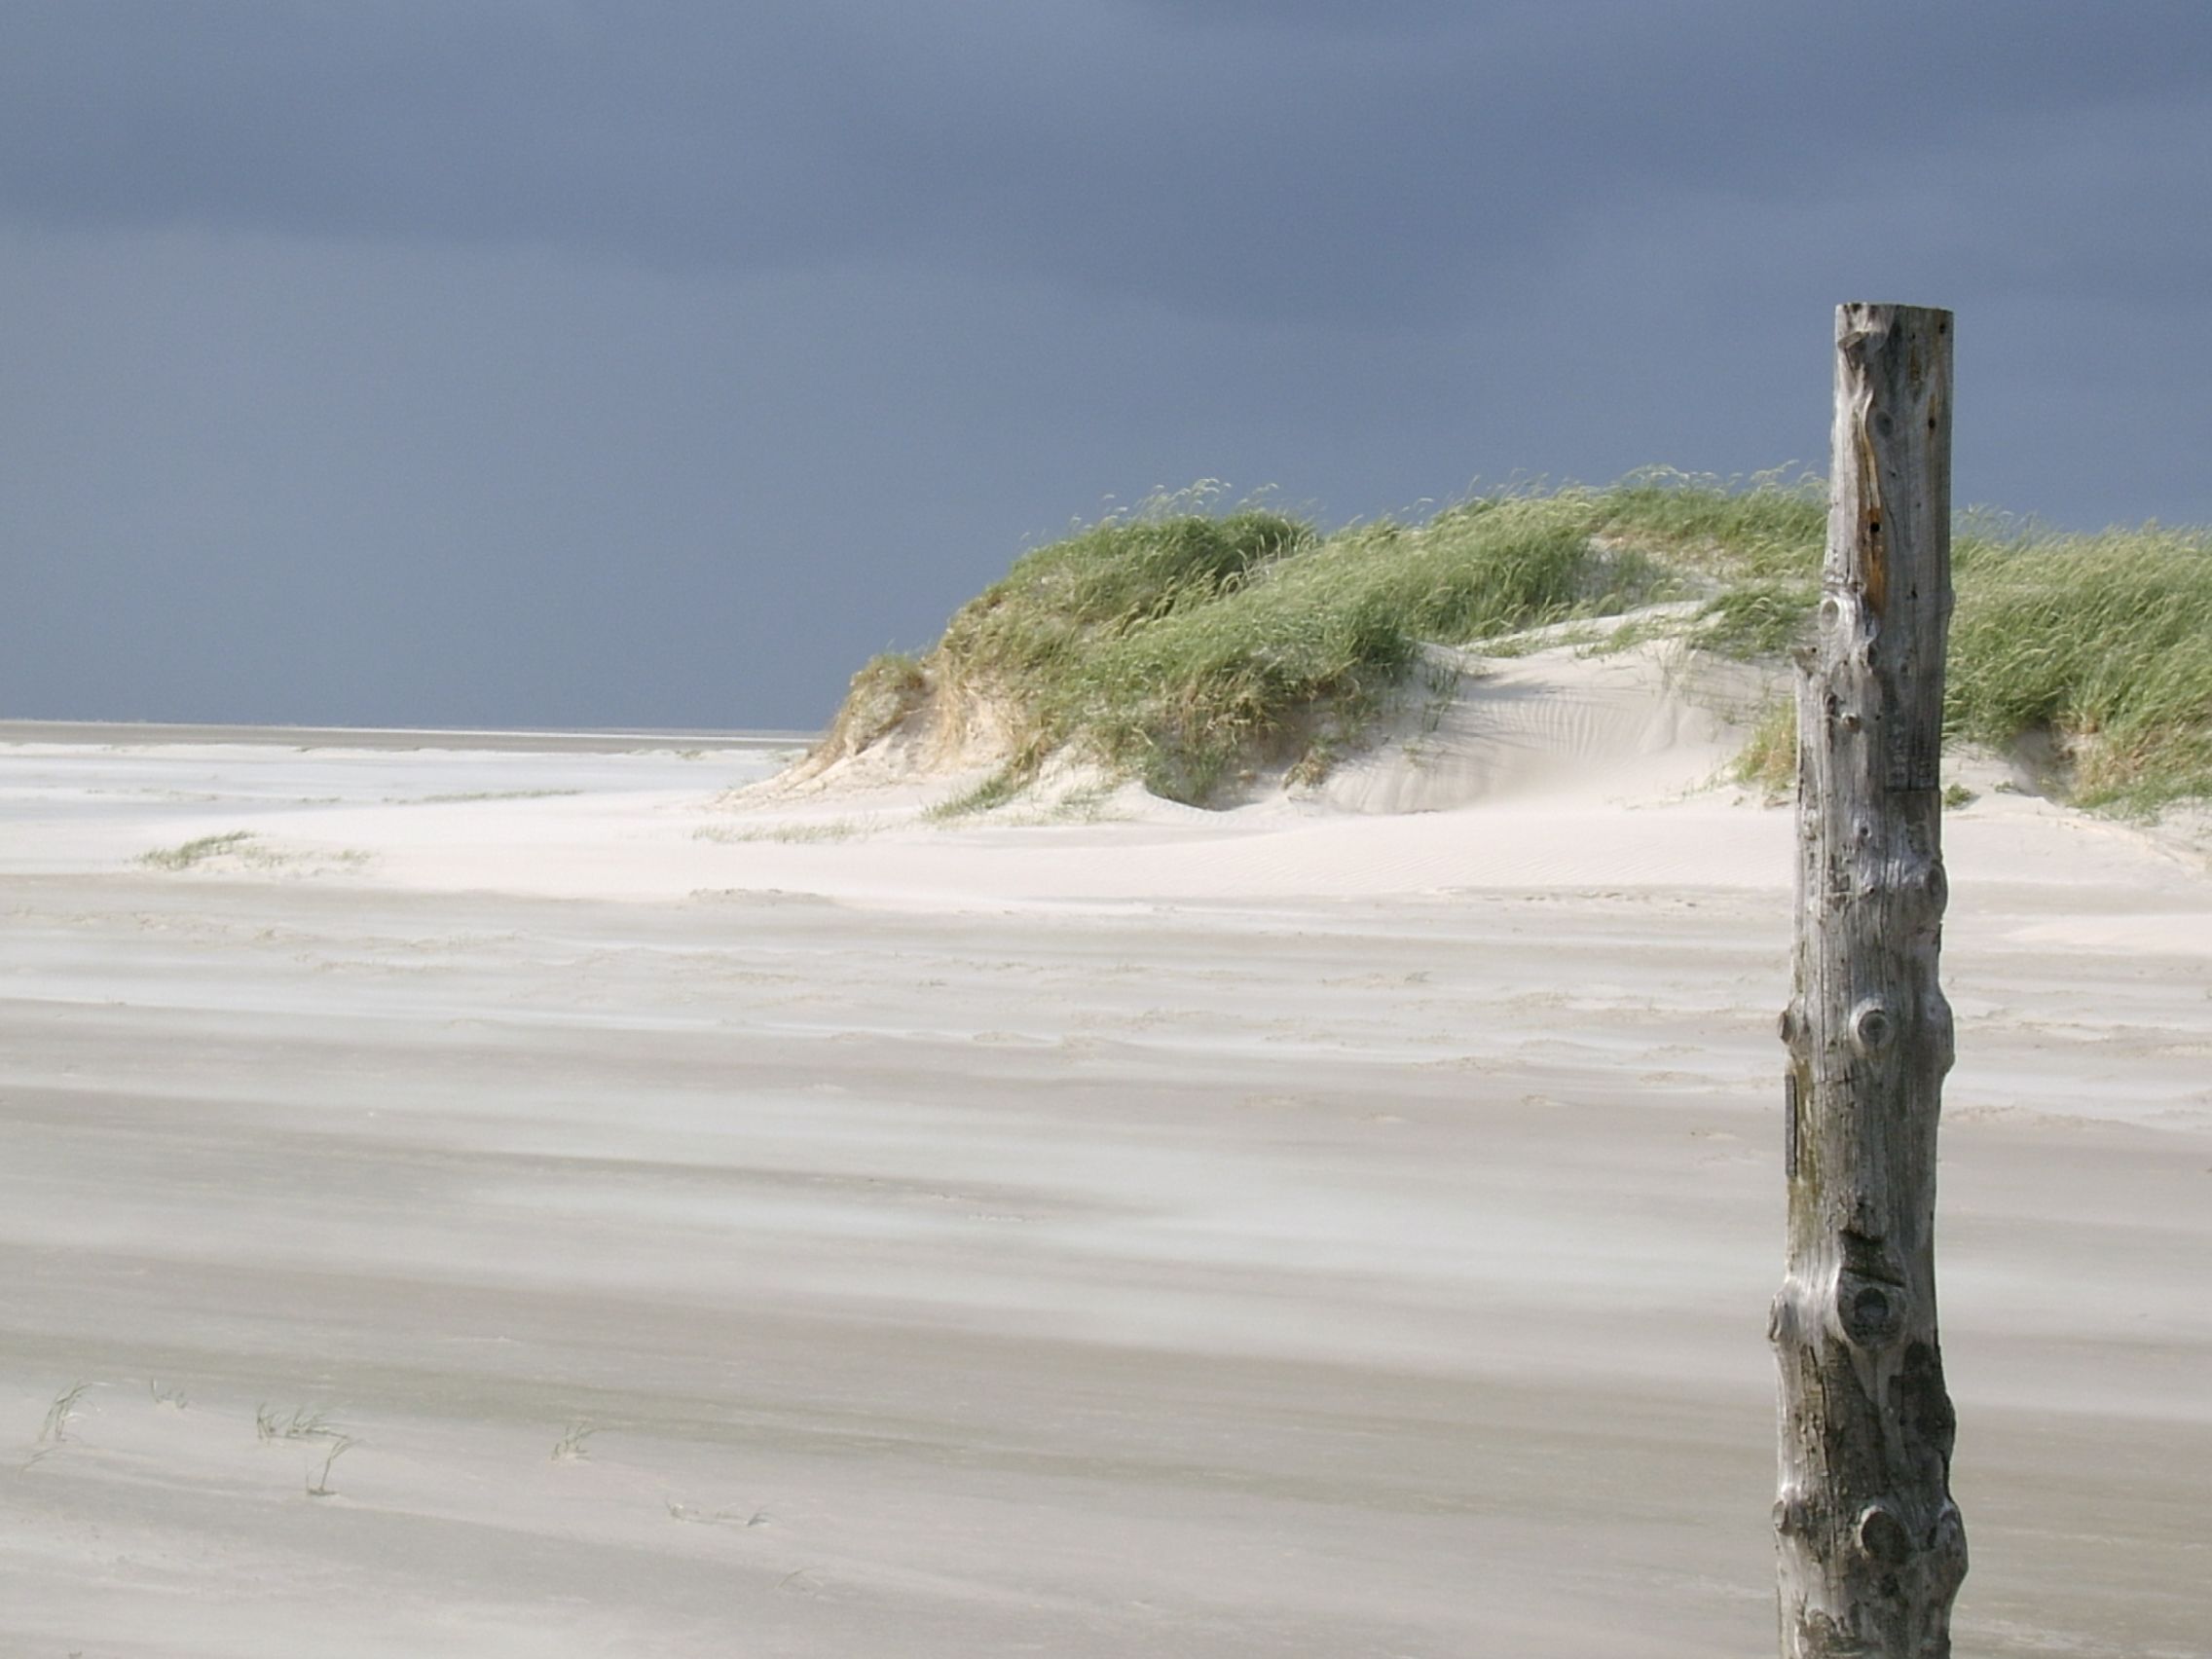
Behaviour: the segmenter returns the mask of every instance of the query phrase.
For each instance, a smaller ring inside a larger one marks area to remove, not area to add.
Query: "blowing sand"
[[[1771,1652],[1772,1368],[1762,1330],[1782,1253],[1775,1010],[1786,997],[1789,817],[1709,786],[1733,738],[1722,703],[1675,695],[1634,659],[1514,663],[1319,793],[1214,815],[1074,786],[1029,825],[917,819],[955,785],[762,789],[789,743],[0,727],[0,1652],[28,1655],[1685,1655]],[[1940,1223],[1945,1348],[1962,1425],[1956,1483],[1974,1555],[1956,1623],[1964,1654],[2212,1654],[2212,881],[2188,848],[1992,787],[1946,828],[1954,898],[1945,955],[1962,1057],[1948,1088]]]

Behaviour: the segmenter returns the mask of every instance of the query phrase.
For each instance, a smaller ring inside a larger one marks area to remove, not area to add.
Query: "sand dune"
[[[1065,776],[1042,799],[966,824],[923,816],[961,777],[770,787],[789,741],[429,739],[418,748],[240,732],[0,730],[0,1650],[12,1654],[1701,1655],[1771,1648],[1771,1373],[1762,1321],[1781,1257],[1773,1011],[1784,995],[1789,819],[1719,784],[1743,694],[1650,652],[1590,658],[1564,647],[1501,663],[1315,790],[1204,814]],[[1954,899],[1945,961],[1961,1032],[1945,1136],[1941,1272],[1973,1569],[1959,1606],[1962,1652],[2205,1655],[2212,1312],[2200,1271],[2212,1225],[2212,884],[2191,844],[2001,792],[1993,764],[1946,828]]]

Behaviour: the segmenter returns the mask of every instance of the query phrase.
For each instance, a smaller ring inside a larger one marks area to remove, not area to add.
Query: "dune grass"
[[[152,850],[140,856],[139,863],[150,867],[167,870],[188,869],[207,860],[239,851],[255,839],[250,831],[237,830],[198,837],[172,848]]]
[[[1784,697],[1773,702],[1753,722],[1749,736],[1729,770],[1733,781],[1756,792],[1767,804],[1778,804],[1789,798],[1795,790],[1797,765],[1796,710],[1793,700]]]
[[[1955,583],[1959,596],[1953,622],[1946,703],[1946,727],[1956,736],[2002,749],[2029,735],[2046,736],[2071,771],[2070,793],[2081,804],[2143,814],[2180,799],[2212,795],[2212,533],[2153,527],[2092,535],[2052,536],[2028,530],[2006,534],[1969,533],[1955,543]]]
[[[1416,664],[1422,641],[1468,642],[1575,615],[1610,613],[1675,591],[1674,575],[1642,552],[1599,544],[1607,522],[1595,494],[1488,497],[1453,506],[1423,524],[1371,523],[1323,538],[1307,522],[1249,505],[1224,514],[1187,511],[1185,498],[1160,498],[1031,554],[955,616],[940,645],[919,663],[886,660],[857,681],[855,699],[879,704],[887,679],[909,688],[917,673],[996,698],[1017,720],[1012,777],[1025,776],[1049,754],[1072,745],[1172,799],[1204,801],[1242,767],[1291,761],[1357,733],[1387,706]]]
[[[1947,665],[1946,737],[2004,752],[2037,738],[2061,764],[2056,783],[2075,804],[2139,815],[2182,799],[2212,797],[2212,533],[2154,526],[2068,535],[1984,512],[1962,514],[1953,536],[1954,613]],[[1779,658],[1805,636],[1816,600],[1825,506],[1814,480],[1781,487],[1797,510],[1774,499],[1772,483],[1730,495],[1699,481],[1630,485],[1623,490],[1645,524],[1698,529],[1708,541],[1659,550],[1659,557],[1721,581],[1690,633],[1695,645],[1744,658]],[[1770,788],[1780,788],[1789,761],[1787,734],[1762,726],[1748,753],[1747,772]]]
[[[1688,620],[1666,625],[1701,647],[1750,659],[1781,659],[1804,633],[1816,597],[1826,502],[1818,477],[1767,475],[1730,483],[1653,470],[1610,487],[1503,492],[1454,503],[1422,522],[1378,521],[1323,535],[1307,521],[1258,505],[1216,511],[1208,490],[1156,498],[1027,555],[959,613],[925,657],[878,657],[856,677],[839,728],[887,731],[934,691],[987,697],[1014,724],[1013,756],[984,801],[947,803],[955,813],[998,803],[1056,752],[1074,751],[1176,800],[1204,803],[1268,764],[1310,777],[1415,692],[1422,643],[1480,646],[1534,626],[1620,613],[1665,600],[1702,601]],[[2136,810],[2212,792],[2212,555],[2204,533],[2157,530],[2064,537],[1982,518],[1964,519],[1954,542],[1957,591],[1947,722],[1953,736],[2001,748],[2041,732],[2069,762],[2083,803]],[[1781,776],[1780,733],[1765,733],[1760,781]]]

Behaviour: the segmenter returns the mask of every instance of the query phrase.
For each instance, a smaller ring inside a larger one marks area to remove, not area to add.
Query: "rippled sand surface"
[[[1787,986],[1788,816],[1703,796],[1627,805],[1596,793],[1406,817],[1244,815],[972,828],[749,829],[722,793],[771,769],[780,745],[720,739],[353,742],[339,734],[9,731],[0,772],[0,1653],[102,1655],[1697,1655],[1771,1651],[1772,1376],[1763,1320],[1781,1260],[1778,1008]],[[1961,1026],[1943,1147],[1939,1266],[1972,1567],[1956,1620],[1962,1653],[2180,1656],[2212,1653],[2212,888],[2199,867],[2127,831],[1997,799],[1955,822],[1946,974]],[[1643,862],[1607,881],[1606,847],[1635,842]]]

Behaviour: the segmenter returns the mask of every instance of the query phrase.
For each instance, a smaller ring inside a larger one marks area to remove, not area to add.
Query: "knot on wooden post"
[[[1895,1567],[1901,1564],[1912,1551],[1913,1541],[1905,1525],[1888,1504],[1877,1502],[1868,1505],[1861,1512],[1855,1531],[1859,1548],[1871,1561],[1885,1567]]]
[[[1800,1536],[1810,1531],[1812,1519],[1806,1493],[1796,1489],[1785,1489],[1774,1506],[1772,1518],[1775,1531],[1785,1537]]]
[[[1861,1003],[1851,1016],[1850,1029],[1853,1048],[1863,1057],[1872,1058],[1888,1048],[1895,1034],[1895,1023],[1888,1010],[1878,1001],[1869,1000]]]
[[[1923,863],[1913,877],[1917,895],[1923,904],[1938,920],[1947,907],[1948,896],[1947,875],[1940,856],[1934,856]]]
[[[1839,1275],[1833,1305],[1836,1324],[1842,1336],[1858,1349],[1874,1350],[1892,1346],[1904,1331],[1907,1298],[1902,1288],[1847,1272]]]

